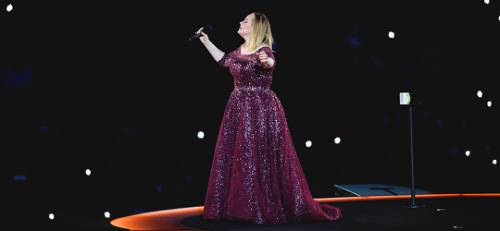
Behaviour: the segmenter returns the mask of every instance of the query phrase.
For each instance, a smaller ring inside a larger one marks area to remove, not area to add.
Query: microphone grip
[[[202,31],[205,33],[207,33],[211,31],[212,31],[212,27],[210,25],[206,25],[208,26],[204,27]],[[200,37],[203,36],[200,32],[199,34],[196,34],[189,39],[189,41],[192,41],[192,39],[195,39]]]
[[[196,34],[189,39],[189,41],[193,41],[192,40],[200,37],[203,35],[200,33],[198,34]]]

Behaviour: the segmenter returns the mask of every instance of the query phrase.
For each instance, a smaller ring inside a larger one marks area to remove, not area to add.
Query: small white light
[[[389,38],[393,39],[395,37],[395,33],[392,31],[391,30],[388,34]]]
[[[6,8],[7,12],[9,12],[13,10],[13,8],[12,4],[9,4]]]
[[[488,107],[491,107],[492,106],[492,102],[490,101],[488,101],[487,104]]]
[[[197,136],[199,139],[203,139],[205,135],[204,132],[200,131],[199,131],[197,135]]]
[[[308,148],[312,146],[312,141],[308,140],[308,142],[307,140],[305,144],[306,146]]]
[[[483,92],[479,90],[477,93],[477,96],[480,98],[482,98],[483,94]]]
[[[110,218],[110,214],[107,210],[105,213],[104,211],[104,217],[106,218]]]
[[[485,5],[486,4],[489,4],[491,2],[488,0],[484,0]]]
[[[498,18],[500,22],[500,15]]]
[[[340,137],[336,137],[334,140],[335,144],[339,144],[341,142],[341,138]]]
[[[52,213],[49,214],[49,219],[53,220],[55,217],[56,216]]]
[[[86,173],[87,176],[90,176],[91,174],[91,170],[90,169],[86,169],[85,173]]]
[[[497,159],[495,159],[492,161],[493,165],[496,165],[497,163]]]
[[[465,153],[466,156],[470,156],[470,150],[467,150]]]

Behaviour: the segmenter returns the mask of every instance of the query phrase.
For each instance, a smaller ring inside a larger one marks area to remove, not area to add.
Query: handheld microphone
[[[212,27],[210,25],[206,25],[208,26],[204,27],[202,31],[207,34],[208,33],[211,31],[212,31]],[[196,34],[189,39],[189,41],[193,41],[191,40],[194,39],[201,37],[203,35],[200,33],[198,34]]]

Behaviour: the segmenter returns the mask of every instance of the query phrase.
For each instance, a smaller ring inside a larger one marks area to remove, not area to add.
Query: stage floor
[[[470,230],[500,230],[500,224],[498,220],[500,216],[500,194],[430,194],[416,196],[416,205],[422,205],[422,208],[412,209],[404,207],[412,204],[411,197],[407,195],[387,196],[373,196],[315,199],[323,203],[328,203],[338,207],[342,210],[342,218],[336,221],[283,224],[284,225],[252,225],[229,222],[215,222],[202,220],[203,206],[159,211],[129,216],[116,219],[110,223],[114,226],[130,230],[298,230],[347,230],[351,231],[360,230]]]

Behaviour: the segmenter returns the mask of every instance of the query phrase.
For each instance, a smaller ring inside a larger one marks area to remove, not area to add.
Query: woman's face
[[[254,18],[253,12],[252,14],[248,15],[244,20],[240,22],[240,27],[238,31],[238,33],[242,36],[249,36],[251,32],[252,27],[252,23]]]

